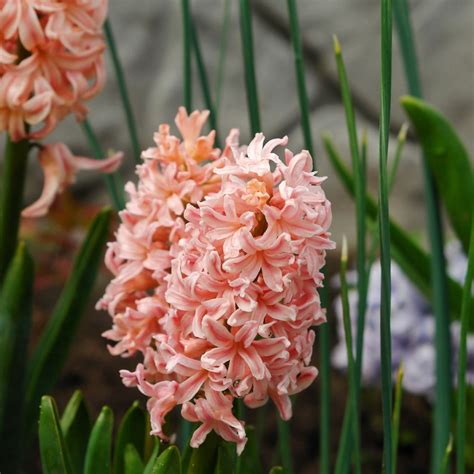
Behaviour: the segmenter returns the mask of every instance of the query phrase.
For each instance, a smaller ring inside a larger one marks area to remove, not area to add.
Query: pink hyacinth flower
[[[62,192],[66,187],[74,182],[76,174],[79,170],[90,170],[99,171],[105,173],[113,173],[120,165],[123,158],[123,153],[119,152],[103,160],[96,160],[73,155],[67,146],[61,143],[42,146],[39,155],[39,161],[43,171],[44,177],[44,183],[41,195],[36,201],[22,211],[22,216],[29,218],[38,217],[46,215],[56,196]]]
[[[237,445],[238,454],[243,450],[246,440],[244,425],[232,412],[233,401],[239,397],[248,407],[257,408],[272,399],[284,420],[292,415],[290,396],[307,388],[317,375],[317,368],[310,366],[315,333],[312,327],[326,322],[325,310],[321,307],[318,290],[322,285],[326,251],[335,247],[330,239],[331,207],[321,187],[323,181],[311,169],[311,156],[305,151],[295,154],[287,150],[282,161],[274,149],[287,143],[287,137],[266,142],[263,134],[257,134],[248,146],[239,147],[237,129],[230,132],[223,151],[214,148],[214,133],[199,135],[208,113],[194,112],[188,116],[181,107],[175,120],[183,140],[172,135],[168,125],[161,125],[154,137],[157,146],[143,153],[144,164],[138,167],[139,185],[127,185],[131,200],[121,215],[122,223],[107,253],[106,262],[114,276],[98,306],[108,310],[113,319],[113,327],[104,335],[116,343],[111,353],[126,356],[141,353],[143,360],[134,372],[121,372],[127,386],[136,386],[147,396],[153,432],[162,437],[167,413],[176,405],[182,405],[181,416],[190,421],[200,423],[191,440],[191,446],[198,447],[211,430]]]

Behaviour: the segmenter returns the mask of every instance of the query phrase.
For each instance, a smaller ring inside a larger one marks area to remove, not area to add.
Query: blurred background
[[[329,131],[345,157],[349,158],[346,129],[332,46],[332,35],[337,34],[341,43],[354,98],[359,132],[366,128],[369,144],[369,187],[376,192],[378,161],[379,53],[379,2],[375,0],[298,0],[299,14],[303,34],[308,89],[312,106],[312,126],[320,175],[329,176],[324,188],[333,206],[333,238],[339,244],[344,232],[353,243],[355,235],[354,206],[330,168],[321,145],[320,134]],[[110,0],[110,18],[121,59],[123,63],[142,148],[153,146],[152,135],[162,121],[172,123],[178,107],[182,102],[182,39],[180,2],[168,0]],[[472,156],[474,151],[474,3],[470,0],[419,0],[410,2],[425,98],[441,110],[455,126]],[[286,4],[286,0],[253,0],[255,57],[263,132],[268,137],[289,135],[289,148],[296,152],[303,147]],[[48,245],[34,244],[42,278],[37,283],[37,300],[36,328],[42,327],[71,264],[71,255],[94,211],[109,201],[101,176],[84,173],[70,192],[60,198],[47,218],[24,224],[24,233],[42,237]],[[61,409],[76,387],[83,389],[94,415],[103,404],[110,404],[118,415],[140,394],[121,385],[117,369],[133,367],[137,362],[111,357],[100,334],[110,326],[109,315],[95,311],[91,302],[56,394]],[[232,126],[241,129],[241,144],[250,140],[244,81],[237,2],[231,0],[227,50],[218,120],[221,140]],[[391,214],[409,231],[421,234],[425,227],[420,155],[413,136],[409,135],[391,199]],[[124,180],[134,179],[132,154],[116,82],[109,63],[109,78],[104,91],[90,103],[90,119],[104,149],[123,150],[128,158],[122,171]],[[422,398],[407,395],[403,403],[400,472],[425,472],[429,454],[429,404]],[[298,399],[298,405],[292,424],[294,457],[298,473],[317,473],[318,429],[318,386],[317,382]],[[216,85],[224,8],[224,0],[193,0],[191,7],[211,85]],[[374,472],[378,470],[382,438],[380,402],[377,392],[364,390],[362,408],[363,445],[368,468],[373,456]],[[392,125],[392,153],[395,148],[396,134],[405,119],[397,101],[406,91],[397,42],[394,35]],[[63,140],[77,154],[92,155],[82,131],[73,118],[67,118],[48,141]],[[336,447],[347,389],[345,377],[333,372],[333,442]],[[42,176],[34,160],[30,160],[31,170],[27,191],[28,203],[40,193]],[[269,409],[266,461],[270,464],[276,437],[273,410]],[[196,69],[193,87],[194,108],[204,108]],[[96,293],[98,300],[109,276],[104,268]],[[338,251],[329,256],[329,273],[337,271]],[[410,432],[403,431],[403,416],[410,416]]]

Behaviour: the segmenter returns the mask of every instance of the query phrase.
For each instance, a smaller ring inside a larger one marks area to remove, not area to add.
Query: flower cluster
[[[105,47],[101,31],[107,8],[107,0],[0,0],[0,131],[7,130],[14,142],[28,136],[35,139],[41,138],[50,132],[63,117],[72,112],[81,120],[87,112],[83,102],[96,94],[103,86],[105,79],[105,68],[103,54]],[[36,128],[29,134],[25,123]]]
[[[184,141],[171,135],[167,125],[161,125],[155,136],[156,147],[143,152],[144,163],[138,167],[139,184],[127,184],[130,201],[121,215],[122,222],[106,256],[106,263],[115,276],[97,307],[109,310],[114,326],[104,335],[116,343],[109,351],[127,357],[141,352],[143,359],[133,372],[121,371],[125,386],[136,386],[147,396],[153,433],[162,437],[165,415],[177,405],[182,405],[181,414],[186,420],[202,423],[192,436],[191,446],[198,446],[212,429],[226,440],[235,442],[240,453],[246,442],[244,424],[232,414],[233,400],[239,398],[249,407],[260,407],[271,397],[284,420],[292,416],[289,396],[306,388],[317,376],[317,369],[309,365],[315,336],[311,327],[326,321],[317,290],[322,284],[326,250],[334,247],[328,231],[331,221],[331,207],[321,187],[322,180],[311,171],[312,162],[308,151],[295,154],[286,149],[282,161],[273,150],[280,145],[286,145],[287,138],[265,141],[263,134],[257,134],[247,147],[238,147],[238,130],[232,130],[222,152],[214,147],[214,132],[199,137],[208,113],[193,112],[189,117],[181,107],[175,121]]]
[[[434,394],[436,379],[435,367],[436,357],[434,340],[435,334],[435,323],[431,306],[406,277],[396,263],[392,262],[391,268],[392,282],[391,320],[392,338],[392,371],[394,380],[399,366],[403,360],[404,371],[403,384],[405,389],[412,393],[425,395],[431,398]],[[380,292],[381,270],[380,263],[376,261],[371,272],[368,289],[366,320],[364,335],[362,376],[366,384],[376,384],[380,379],[381,373],[380,350]],[[467,259],[463,252],[459,242],[452,242],[447,247],[446,252],[449,274],[462,284],[467,270]],[[331,363],[338,368],[347,368],[347,355],[344,338],[341,301],[339,297],[335,306],[338,323],[338,330],[340,342],[333,351]],[[453,349],[453,376],[457,377],[457,354],[459,353],[460,323],[456,321],[451,323],[451,341]],[[467,344],[468,348],[468,358],[466,375],[468,384],[474,384],[474,336],[469,335]],[[357,291],[352,290],[348,293],[352,320],[352,331],[355,336],[357,321]],[[348,276],[353,282],[356,278],[356,272],[351,272]]]

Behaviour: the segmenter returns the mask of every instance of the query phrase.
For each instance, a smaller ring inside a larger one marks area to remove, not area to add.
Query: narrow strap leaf
[[[175,446],[170,446],[160,455],[156,461],[151,474],[181,474],[182,471],[180,454],[178,448]],[[207,471],[209,473],[213,471]]]
[[[240,20],[242,49],[244,65],[246,89],[249,118],[251,133],[253,135],[261,131],[261,127],[257,86],[253,45],[252,20],[249,0],[239,0],[240,10]]]
[[[192,64],[191,59],[192,33],[191,16],[189,0],[181,0],[182,21],[183,29],[183,99],[184,105],[189,114],[192,109]]]
[[[63,437],[59,421],[56,405],[53,398],[48,396],[43,396],[41,402],[39,424],[39,437],[41,460],[43,474],[73,474],[69,455],[66,444]]]
[[[95,474],[100,473],[109,474],[111,471],[112,445],[113,417],[113,413],[109,407],[103,407],[95,423],[90,436],[87,448],[85,461],[84,474]]]
[[[449,317],[450,305],[455,301],[449,293],[449,281],[445,264],[443,230],[437,187],[425,153],[422,160],[427,219],[428,236],[431,248],[430,269],[432,276],[432,291],[431,300],[435,319],[436,381],[433,420],[432,453],[431,473],[438,474],[442,457],[442,453],[448,442],[451,413],[451,347],[449,323]],[[413,32],[410,16],[410,9],[408,0],[395,0],[393,10],[409,93],[417,97],[422,97],[422,90]]]
[[[139,143],[138,135],[136,127],[136,123],[128,93],[125,76],[118,52],[115,43],[112,27],[109,19],[106,19],[104,26],[104,31],[114,70],[117,81],[120,96],[126,120],[133,152],[134,159],[137,164],[141,163],[141,149]]]
[[[153,437],[154,441],[154,445],[153,450],[148,460],[144,471],[143,474],[151,474],[157,458],[160,452],[161,443],[160,442],[159,438],[155,437]]]
[[[391,470],[392,474],[397,472],[397,459],[400,422],[401,403],[402,395],[403,367],[403,363],[401,363],[398,370],[397,375],[397,379],[395,391],[395,399],[393,413],[392,436],[392,453],[393,453]]]
[[[461,474],[465,472],[465,460],[466,418],[466,376],[467,354],[467,332],[469,323],[469,319],[474,320],[471,301],[471,294],[474,277],[474,213],[473,211],[471,226],[471,233],[468,262],[464,286],[461,310],[461,325],[459,345],[458,378],[457,407],[456,439],[457,445],[456,460],[457,474]]]
[[[212,430],[207,436],[205,442],[197,448],[192,450],[192,452],[187,470],[187,474],[207,474],[212,473],[216,465],[218,442],[217,436]]]
[[[88,410],[81,392],[77,390],[70,399],[62,415],[60,423],[64,439],[70,455],[73,471],[77,474],[82,474],[83,470],[85,455],[88,441],[91,429],[91,422]]]
[[[24,406],[25,384],[25,368],[27,357],[31,325],[34,273],[33,262],[24,243],[20,241],[15,256],[11,262],[2,288],[0,292],[0,440],[0,472],[16,472],[22,455],[23,448],[21,438],[25,420]]]
[[[228,474],[233,472],[232,467],[234,463],[235,449],[235,444],[225,441],[221,439],[218,446],[217,455],[216,465],[214,470],[214,474]],[[250,472],[257,473],[252,467]]]
[[[147,432],[147,427],[146,414],[137,401],[136,400],[124,416],[119,427],[115,443],[114,462],[114,474],[125,474],[125,460],[124,455],[126,446],[129,444],[133,445],[143,460],[144,456],[145,444],[145,439]]]
[[[6,140],[0,189],[0,287],[6,274],[11,259],[13,258],[17,244],[20,216],[23,204],[23,193],[27,167],[28,152],[30,146],[28,140],[24,140],[17,142],[12,142],[8,135]]]
[[[124,474],[143,474],[144,467],[145,467],[142,459],[136,448],[133,444],[127,444],[124,451],[122,454],[124,458],[124,471],[123,469]]]
[[[82,246],[77,255],[68,280],[61,293],[59,300],[34,352],[28,367],[26,396],[27,410],[27,429],[31,429],[35,422],[37,413],[37,408],[41,395],[51,390],[56,382],[59,376],[83,313],[90,297],[99,267],[107,238],[111,215],[111,209],[103,209],[97,216],[92,223]]]
[[[256,431],[251,425],[246,427],[246,434],[248,439],[244,450],[240,456],[238,457],[237,464],[236,474],[244,474],[251,472],[254,474],[260,474],[264,471],[262,469],[260,455]]]

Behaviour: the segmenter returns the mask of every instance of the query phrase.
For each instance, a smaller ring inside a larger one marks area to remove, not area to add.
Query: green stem
[[[283,420],[278,416],[278,435],[280,455],[284,474],[290,474],[293,472],[291,455],[290,442],[289,423]]]
[[[313,169],[316,170],[316,157],[314,153],[313,142],[310,121],[310,110],[304,70],[304,64],[297,8],[295,0],[287,0],[290,23],[290,35],[293,48],[297,84],[300,112],[300,116],[305,146],[311,154],[313,158]]]
[[[125,206],[124,188],[119,172],[115,172],[112,174],[107,174],[103,176],[106,183],[112,203],[117,211],[122,210]],[[92,127],[89,121],[86,119],[80,124],[85,134],[90,146],[95,159],[99,160],[105,158],[105,155],[100,145]]]
[[[107,19],[104,24],[104,31],[117,81],[122,104],[124,111],[128,128],[135,161],[137,164],[141,163],[141,153],[134,115],[128,94],[124,72],[121,63],[116,46],[110,21]]]
[[[251,132],[254,135],[262,130],[261,128],[257,87],[253,46],[252,21],[249,0],[240,0],[240,20],[242,48],[244,63],[246,88],[247,100],[250,124]]]
[[[215,106],[216,114],[218,114],[221,102],[222,87],[224,75],[225,66],[225,62],[227,55],[227,50],[229,33],[230,29],[229,27],[231,11],[231,0],[224,0],[224,5],[223,18],[221,30],[219,54],[217,76],[216,85],[216,97]]]
[[[183,95],[184,105],[188,113],[191,113],[192,105],[192,65],[191,61],[192,29],[189,0],[181,0],[182,10],[183,38]]]
[[[397,461],[398,443],[399,437],[400,417],[401,407],[402,391],[403,369],[403,364],[401,361],[397,375],[397,381],[395,391],[395,399],[393,415],[392,438],[392,453],[393,455],[392,460],[391,473],[394,474],[397,472]]]
[[[320,456],[319,466],[321,474],[329,474],[330,468],[330,427],[331,413],[330,409],[331,403],[330,368],[330,331],[329,322],[319,327],[320,355],[320,444],[319,448]],[[305,146],[311,155],[313,162],[313,170],[317,170],[317,159],[313,145],[311,129],[309,101],[304,70],[304,63],[296,0],[287,0],[290,23],[290,33],[294,57],[300,113],[300,117]],[[328,293],[326,287],[319,288],[322,307],[328,307]]]
[[[434,429],[432,445],[432,456],[431,473],[438,473],[441,465],[445,448],[448,444],[451,415],[451,355],[449,321],[448,281],[444,256],[442,224],[438,195],[434,180],[425,157],[423,157],[423,169],[427,214],[428,232],[431,249],[432,303],[435,319],[436,374],[435,403],[433,414],[433,421]],[[395,0],[394,5],[394,14],[408,88],[411,94],[416,97],[422,97],[422,90],[411,23],[409,6],[407,0]]]
[[[337,37],[334,37],[334,50],[340,84],[341,94],[344,106],[350,147],[355,188],[357,243],[357,291],[358,295],[356,345],[355,378],[356,396],[359,397],[360,383],[362,366],[365,319],[367,295],[366,252],[366,221],[365,182],[364,169],[366,165],[362,160],[359,154],[359,147],[356,128],[356,123],[349,84],[342,55],[341,47]],[[337,464],[343,473],[347,471],[347,464],[350,459],[351,441],[348,435],[353,424],[348,421],[342,426],[346,429],[342,431],[337,460]],[[352,413],[349,418],[357,417],[358,413]],[[347,410],[351,408],[351,401],[348,400]]]
[[[474,276],[474,214],[473,214],[470,237],[468,264],[464,286],[461,313],[461,321],[458,375],[457,414],[456,432],[457,436],[456,463],[456,470],[457,474],[461,474],[465,472],[465,448],[466,426],[466,374],[467,352],[467,334],[470,314],[472,318],[472,312],[470,307],[471,301],[471,292]]]
[[[382,0],[381,5],[381,87],[380,94],[381,100],[379,150],[379,232],[381,255],[381,276],[382,274],[380,325],[382,396],[383,425],[384,437],[384,459],[383,464],[387,472],[392,466],[392,367],[391,344],[391,260],[389,222],[388,183],[387,168],[387,161],[389,137],[391,88],[392,46],[392,7],[391,0]]]
[[[348,287],[346,278],[348,257],[347,252],[347,243],[344,236],[342,247],[340,276],[341,280],[341,292],[343,315],[343,321],[348,362],[349,384],[349,402],[352,414],[351,418],[352,431],[354,447],[354,461],[356,473],[360,474],[361,468],[359,434],[358,399],[358,393],[356,383],[356,377],[353,353],[352,334],[350,311],[348,293]],[[340,469],[343,468],[339,463]],[[339,471],[336,468],[336,472],[343,472]]]
[[[18,239],[21,212],[23,204],[23,196],[26,173],[29,147],[29,141],[25,139],[18,142],[14,142],[7,136],[5,148],[4,163],[2,177],[2,182],[0,192],[0,286],[6,274],[9,264],[15,253]]]
[[[211,95],[207,73],[201,51],[199,41],[196,25],[191,21],[191,25],[192,43],[198,68],[198,72],[205,103],[207,108],[210,112],[209,120],[211,128],[216,131],[215,142],[217,147],[220,147],[220,143],[217,131],[217,123],[215,107],[214,107]]]

